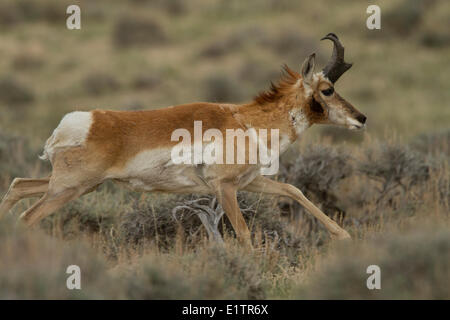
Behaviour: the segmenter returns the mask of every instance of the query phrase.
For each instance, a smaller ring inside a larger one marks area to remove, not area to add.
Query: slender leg
[[[251,247],[251,241],[250,232],[244,219],[242,213],[239,208],[237,198],[237,188],[233,184],[227,183],[221,183],[218,187],[216,192],[217,198],[219,202],[224,210],[236,233],[237,238],[247,246]]]
[[[83,190],[72,188],[74,189],[67,189],[56,194],[55,194],[50,191],[45,194],[42,198],[31,207],[21,214],[20,219],[28,226],[32,226],[61,207],[66,203],[79,197],[83,192]]]
[[[0,219],[5,213],[9,212],[18,201],[24,198],[37,197],[41,196],[47,192],[50,178],[38,179],[19,178],[15,178],[11,184],[9,190],[4,196],[0,205]]]
[[[319,221],[323,223],[326,228],[331,234],[334,237],[338,239],[347,239],[351,238],[347,231],[343,229],[333,220],[327,216],[309,200],[305,197],[301,191],[292,185],[271,180],[262,176],[256,178],[248,185],[244,189],[245,191],[258,192],[287,196],[295,200],[305,207],[309,213],[316,217]]]

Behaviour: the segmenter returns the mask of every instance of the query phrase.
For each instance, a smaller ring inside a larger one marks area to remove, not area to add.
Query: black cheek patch
[[[311,106],[311,110],[314,112],[323,114],[324,110],[320,103],[318,102],[313,98],[312,101]]]

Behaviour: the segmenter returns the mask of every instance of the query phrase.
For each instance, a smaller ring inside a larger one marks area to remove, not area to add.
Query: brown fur
[[[332,86],[331,82],[319,74],[313,84],[309,67],[301,74],[308,73],[308,84],[304,83],[302,76],[284,65],[284,73],[277,84],[271,83],[270,89],[261,93],[250,103],[239,105],[211,103],[194,103],[147,111],[122,111],[96,110],[92,112],[93,121],[84,145],[71,147],[58,150],[52,159],[53,170],[50,179],[31,180],[29,179],[15,180],[0,205],[0,216],[9,210],[19,199],[38,194],[43,194],[41,199],[20,216],[30,226],[59,208],[67,202],[93,190],[108,177],[122,182],[140,185],[150,181],[155,187],[154,191],[187,192],[213,192],[217,196],[233,226],[238,237],[248,243],[250,233],[239,209],[236,198],[236,191],[241,190],[270,193],[291,197],[306,207],[308,211],[321,221],[333,236],[342,239],[351,237],[342,229],[315,206],[294,186],[276,182],[260,176],[258,165],[238,164],[180,167],[182,171],[169,170],[164,167],[152,168],[144,170],[158,170],[145,177],[140,171],[133,176],[120,175],[128,162],[141,152],[161,148],[170,148],[179,142],[171,140],[171,135],[174,130],[182,128],[187,129],[194,136],[194,121],[202,121],[203,131],[212,128],[219,129],[226,138],[226,129],[279,129],[280,137],[288,137],[291,144],[297,138],[298,130],[303,130],[315,123],[329,123],[330,104],[346,116],[355,117],[361,115],[357,110],[336,93],[329,97],[322,97],[320,91]],[[179,174],[184,175],[188,182],[177,180]],[[171,172],[173,176],[161,175],[162,171]],[[308,58],[310,63],[314,59],[313,55]]]
[[[105,162],[109,166],[120,168],[131,158],[143,150],[161,147],[170,147],[178,142],[171,142],[171,133],[178,128],[184,128],[190,131],[193,137],[194,120],[203,120],[203,130],[211,128],[236,128],[240,126],[233,117],[229,106],[209,103],[193,103],[156,110],[140,111],[121,111],[99,110],[93,111],[93,121],[86,144],[89,149],[100,150]]]
[[[254,99],[255,102],[260,105],[263,105],[267,103],[274,103],[278,101],[278,100],[286,95],[286,93],[289,93],[293,85],[297,83],[301,78],[300,74],[296,72],[291,69],[285,64],[283,67],[283,72],[281,77],[277,83],[271,82],[268,90],[262,92],[257,96]]]
[[[102,155],[101,160],[104,165],[116,169],[123,167],[129,159],[145,149],[153,149],[161,147],[170,147],[178,143],[170,140],[172,132],[179,128],[186,128],[193,137],[194,121],[202,121],[203,131],[212,128],[220,129],[225,139],[227,129],[241,129],[245,130],[249,127],[272,129],[280,129],[280,134],[292,135],[292,129],[286,115],[288,106],[261,108],[261,105],[255,103],[240,105],[217,104],[211,103],[193,103],[156,110],[140,111],[123,111],[97,110],[93,111],[93,122],[86,143],[86,148]]]

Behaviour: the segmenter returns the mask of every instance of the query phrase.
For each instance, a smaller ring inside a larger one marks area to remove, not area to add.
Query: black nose
[[[357,120],[361,123],[363,124],[365,123],[367,118],[362,114],[361,114],[357,116]]]

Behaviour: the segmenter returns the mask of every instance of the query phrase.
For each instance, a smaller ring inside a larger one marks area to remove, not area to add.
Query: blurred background
[[[37,199],[22,200],[0,225],[0,298],[82,298],[179,299],[350,298],[449,299],[450,209],[450,0],[376,0],[381,9],[381,30],[368,30],[366,25],[368,1],[351,0],[330,1],[247,0],[85,0],[1,0],[0,9],[0,195],[4,194],[14,177],[45,177],[50,171],[49,163],[37,160],[45,142],[64,114],[76,110],[106,109],[129,110],[150,109],[198,101],[245,103],[279,77],[283,63],[298,71],[306,56],[316,51],[319,71],[331,56],[332,43],[319,39],[331,31],[338,35],[346,47],[346,60],[355,64],[336,84],[337,91],[368,116],[368,127],[363,133],[327,126],[313,127],[284,157],[277,179],[294,184],[312,201],[349,231],[355,241],[339,245],[331,241],[324,227],[291,200],[240,192],[238,201],[252,233],[255,250],[250,254],[235,242],[229,221],[222,219],[220,226],[228,250],[208,246],[208,237],[198,218],[207,211],[221,211],[214,198],[188,195],[175,196],[131,192],[106,183],[95,192],[73,201],[42,221],[36,231],[16,227],[16,217]],[[83,269],[83,290],[69,291],[65,286],[67,265],[76,263]],[[384,290],[367,290],[365,269],[369,264],[381,265]],[[66,8],[73,3],[81,7],[81,30],[66,29]]]
[[[269,81],[277,79],[283,62],[298,71],[305,57],[312,52],[318,53],[318,68],[322,68],[331,54],[332,46],[329,41],[319,41],[326,33],[335,32],[346,46],[346,59],[355,65],[337,84],[337,90],[368,116],[367,134],[380,136],[387,130],[409,137],[427,131],[448,128],[450,123],[450,5],[449,1],[401,0],[377,2],[381,9],[381,30],[367,30],[366,25],[368,3],[361,1],[326,1],[252,0],[248,1],[168,0],[89,1],[61,0],[3,0],[0,5],[0,129],[3,134],[25,136],[33,146],[41,146],[66,112],[101,108],[126,110],[155,108],[197,101],[247,102],[260,91],[267,88]],[[81,7],[81,30],[67,30],[66,25],[66,7],[75,3]],[[314,128],[310,135],[320,133],[344,139],[362,140],[363,133],[349,135],[336,129]]]

